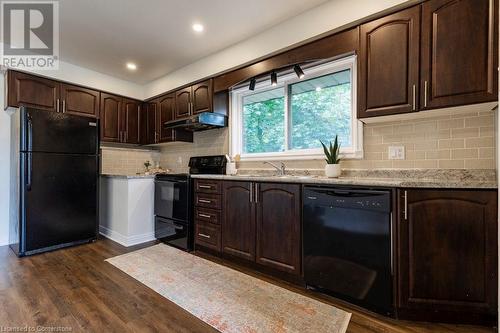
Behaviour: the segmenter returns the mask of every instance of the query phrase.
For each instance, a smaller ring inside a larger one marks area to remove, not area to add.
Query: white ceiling
[[[250,37],[328,0],[146,0],[60,0],[60,58],[67,62],[140,84],[146,83]],[[201,22],[205,27],[205,31],[198,35],[190,28],[194,22]],[[130,61],[137,64],[138,68],[134,73],[126,69],[125,64]]]

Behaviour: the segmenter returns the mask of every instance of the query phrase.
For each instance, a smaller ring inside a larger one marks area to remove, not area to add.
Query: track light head
[[[298,78],[301,79],[305,76],[305,74],[300,66],[301,65],[295,65],[294,68],[293,68]]]
[[[276,72],[272,72],[271,75],[271,84],[272,86],[276,86],[277,84],[277,76]]]
[[[253,77],[250,81],[249,88],[249,90],[253,91],[254,90],[255,90],[256,83],[256,79],[254,78]]]

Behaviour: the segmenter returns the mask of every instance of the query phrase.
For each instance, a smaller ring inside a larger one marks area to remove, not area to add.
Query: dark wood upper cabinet
[[[99,114],[100,92],[95,90],[85,88],[68,84],[62,83],[60,85],[60,98],[62,102],[61,111],[63,112],[80,116],[86,116],[96,118]]]
[[[182,89],[175,92],[175,119],[181,119],[189,117],[192,113],[192,90],[190,86],[186,88]]]
[[[205,81],[192,86],[192,114],[195,114],[205,112],[212,112],[213,108],[212,100],[213,96],[213,80],[209,80]]]
[[[155,103],[144,103],[147,107],[146,114],[147,112],[147,140],[148,144],[154,144],[159,142],[159,135],[158,118],[158,114],[157,110],[158,106],[158,103],[154,102]]]
[[[139,124],[139,129],[140,137],[139,141],[141,145],[147,145],[151,143],[155,143],[154,141],[150,143],[149,137],[149,133],[148,114],[150,106],[151,103],[143,102],[145,103],[141,103],[140,109]],[[155,127],[153,127],[154,131]]]
[[[408,319],[449,320],[465,323],[482,322],[496,323],[497,303],[497,195],[495,191],[439,190],[408,190],[399,192],[400,211],[399,234],[399,275],[398,279],[399,289],[398,305],[401,316]]]
[[[113,142],[121,142],[123,139],[123,133],[121,123],[122,119],[122,99],[121,97],[104,93],[101,93],[100,110],[101,138],[102,141]]]
[[[60,104],[59,103],[59,82],[15,71],[8,71],[7,76],[7,80],[8,86],[6,87],[7,93],[7,106],[18,107],[25,106],[48,111],[59,111]]]
[[[292,184],[275,184],[263,183],[257,185],[257,210],[256,214],[257,220],[256,233],[257,237],[256,256],[257,263],[285,272],[297,275],[301,274],[301,212],[300,185]]]
[[[134,100],[124,98],[122,103],[123,107],[122,128],[125,134],[123,139],[122,139],[124,143],[135,144],[140,144],[140,121],[139,123],[140,115],[140,101]]]
[[[251,261],[255,261],[255,239],[256,235],[255,214],[255,207],[251,198],[253,183],[249,182],[225,181],[223,184],[223,205],[224,217],[222,221],[222,252],[234,256]]]
[[[175,119],[175,109],[176,103],[175,98],[175,94],[172,93],[159,98],[157,103],[158,107],[158,111],[159,117],[158,121],[159,135],[159,142],[168,142],[172,141],[174,137],[174,133],[172,129],[166,129],[163,127],[164,123],[171,121]]]
[[[496,101],[498,94],[498,4],[498,0],[430,0],[422,4],[421,91],[421,108],[432,108],[452,106],[492,101]]]
[[[418,111],[419,63],[420,25],[420,5],[411,8],[362,25],[360,29],[360,41],[358,99],[359,103],[358,114],[360,118]]]

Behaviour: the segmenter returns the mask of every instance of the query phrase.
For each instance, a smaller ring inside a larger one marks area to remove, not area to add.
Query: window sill
[[[246,155],[242,154],[239,160],[243,162],[247,162],[278,161],[303,160],[325,160],[325,154],[295,154],[297,153],[289,154],[285,153],[281,154],[272,154],[262,153],[260,154],[256,154]],[[362,150],[357,152],[348,152],[340,154],[342,160],[356,160],[363,159],[363,154]]]

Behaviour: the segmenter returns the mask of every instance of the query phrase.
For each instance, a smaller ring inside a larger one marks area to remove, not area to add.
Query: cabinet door
[[[251,261],[255,261],[255,206],[252,201],[252,182],[247,182],[224,181],[223,186],[223,203],[224,217],[222,223],[222,252],[228,254]]]
[[[157,129],[158,124],[157,113],[157,105],[156,101],[151,103],[147,103],[147,122],[148,120],[147,129],[147,142],[150,144],[158,143],[159,138],[158,127]]]
[[[491,101],[496,101],[498,94],[497,69],[498,59],[498,2],[494,0],[433,0],[422,3],[422,42],[421,97],[421,107],[426,108],[444,107]]]
[[[139,134],[140,132],[140,137],[139,141],[141,145],[146,145],[150,144],[148,140],[149,133],[148,128],[148,115],[149,103],[145,102],[142,102],[140,106],[139,127],[140,129]]]
[[[158,99],[158,105],[159,121],[158,125],[159,131],[159,142],[168,142],[173,141],[173,130],[169,129],[164,129],[163,124],[170,121],[174,120],[175,116],[175,96],[173,93],[168,95],[163,96]]]
[[[210,112],[213,110],[212,105],[212,94],[213,96],[212,80],[208,80],[201,83],[197,84],[192,87],[192,113],[195,114],[205,112]]]
[[[122,102],[122,98],[117,96],[101,93],[100,112],[101,134],[101,140],[109,142],[121,142],[123,139],[123,134],[121,126]]]
[[[454,313],[457,319],[462,312],[463,318],[456,321],[471,320],[480,314],[494,318],[497,311],[496,299],[497,289],[497,197],[496,191],[436,190],[408,190],[406,199],[408,207],[404,207],[404,190],[400,194],[401,210],[399,228],[399,306],[415,317],[420,312],[428,316],[419,319],[446,319],[438,316]]]
[[[300,202],[300,185],[284,184],[273,184],[263,183],[257,184],[258,188],[256,201],[257,205],[257,249],[256,253],[257,257],[257,262],[263,265],[286,272],[299,275],[301,272],[301,256],[300,235],[301,229]]]
[[[122,122],[125,135],[124,142],[132,144],[139,144],[140,136],[139,124],[140,114],[140,102],[135,100],[127,99],[123,99],[123,118]]]
[[[95,118],[98,117],[99,111],[99,103],[100,95],[99,91],[89,89],[62,83],[60,90],[60,97],[62,102],[61,111],[67,113],[82,116],[86,116]]]
[[[175,119],[181,119],[189,117],[192,113],[191,107],[192,108],[191,101],[192,103],[191,94],[192,90],[191,87],[187,87],[187,88],[180,90],[175,93]]]
[[[60,111],[59,98],[59,83],[55,81],[14,71],[8,71],[8,87],[6,87],[7,91],[8,106],[16,107],[25,106],[48,111]]]
[[[359,101],[358,115],[361,118],[375,116],[412,112],[418,110],[418,93],[420,26],[420,7],[416,6],[389,16],[361,25],[360,56]]]

